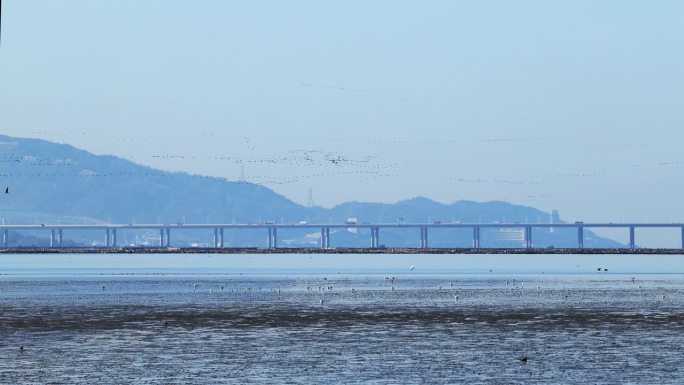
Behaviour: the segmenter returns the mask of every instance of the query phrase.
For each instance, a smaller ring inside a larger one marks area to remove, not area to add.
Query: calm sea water
[[[408,270],[382,272],[377,269],[350,272],[302,269],[284,274],[273,269],[119,268],[0,268],[0,384],[134,383],[139,384],[283,384],[288,383],[467,384],[684,384],[684,275],[676,274],[622,274],[593,271],[565,274],[484,271],[472,273]]]

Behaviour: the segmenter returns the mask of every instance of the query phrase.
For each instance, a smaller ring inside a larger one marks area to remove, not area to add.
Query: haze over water
[[[49,256],[12,256],[0,273],[0,383],[337,383],[442,383],[521,384],[574,383],[578,384],[681,383],[684,379],[679,367],[683,343],[684,274],[620,274],[621,266],[614,263],[608,273],[584,266],[579,272],[545,273],[511,269],[505,272],[471,269],[471,274],[457,269],[439,271],[391,267],[339,272],[332,268],[295,268],[284,273],[272,268],[239,266],[235,259],[225,258],[210,268],[191,268],[188,263],[217,256],[182,256],[188,265],[162,268],[132,263],[111,267],[112,262],[125,256],[81,256],[69,255],[56,257],[78,262],[64,269],[22,267],[20,258],[56,258]],[[412,256],[429,260],[432,256]],[[611,261],[611,256],[595,262]],[[141,262],[148,256],[135,256]]]

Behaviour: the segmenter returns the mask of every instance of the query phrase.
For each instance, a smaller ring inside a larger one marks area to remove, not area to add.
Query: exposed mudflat
[[[160,273],[129,276],[56,276],[48,278],[5,276],[0,281],[0,383],[99,383],[103,384],[212,383],[240,384],[249,383],[363,383],[587,384],[684,384],[684,372],[680,364],[684,354],[684,276],[654,275],[633,280],[625,275],[508,277],[475,277],[466,275],[420,276],[345,275],[256,276],[242,275],[190,276]]]

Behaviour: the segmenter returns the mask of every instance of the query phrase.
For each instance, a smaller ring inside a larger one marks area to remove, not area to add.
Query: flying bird
[[[5,194],[9,194],[9,187],[6,187],[5,192]]]

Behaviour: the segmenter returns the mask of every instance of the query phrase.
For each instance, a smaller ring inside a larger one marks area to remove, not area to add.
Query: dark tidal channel
[[[513,278],[509,276],[470,277],[466,276],[407,277],[306,275],[297,277],[216,276],[212,277],[92,277],[0,280],[0,384],[61,384],[84,383],[117,384],[278,384],[291,383],[456,384],[590,384],[684,384],[681,364],[684,354],[684,278],[677,276],[652,276],[633,280],[627,276],[530,276]]]

